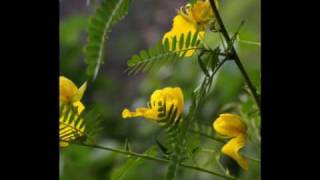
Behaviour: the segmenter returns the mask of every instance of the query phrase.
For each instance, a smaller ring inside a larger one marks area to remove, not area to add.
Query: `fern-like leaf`
[[[87,73],[91,78],[92,75],[94,80],[99,72],[100,65],[103,64],[103,54],[105,42],[108,37],[108,34],[111,30],[112,26],[121,20],[127,14],[129,6],[132,0],[103,0],[101,4],[97,9],[94,15],[90,19],[88,30],[88,36],[87,43],[84,49],[85,59],[86,64],[88,64]]]
[[[78,139],[82,136],[84,136],[85,126],[82,114],[79,114],[73,106],[67,105],[63,105],[60,110],[59,127],[59,137],[60,141],[65,142],[70,142],[74,141]]]
[[[83,113],[85,112],[79,113],[77,112],[76,108],[71,105],[64,105],[60,107],[59,129],[59,140],[62,142],[82,142],[86,140],[91,141],[89,142],[94,143],[95,139],[94,137],[99,130],[100,130],[98,126],[100,122],[97,115],[98,114],[93,111],[88,112],[90,113]]]
[[[165,41],[157,43],[155,47],[149,48],[150,49],[140,51],[138,55],[134,55],[127,63],[128,67],[127,71],[129,75],[148,71],[155,67],[158,68],[164,65],[175,62],[185,57],[187,52],[191,50],[196,50],[201,42],[198,37],[199,31],[196,31],[193,35],[190,31],[187,35],[182,34],[178,37],[174,36],[170,43],[169,39],[165,39]]]
[[[182,116],[180,114],[178,117],[178,111],[177,107],[173,106],[169,107],[169,110],[167,111],[166,103],[163,104],[163,105],[159,107],[158,111],[160,120],[158,120],[158,123],[162,126],[166,133],[166,137],[168,141],[170,149],[169,150],[169,161],[168,168],[166,176],[166,180],[171,180],[175,178],[177,168],[179,164],[184,157],[183,154],[183,149],[181,145],[180,147],[180,143],[183,143],[184,139],[181,135],[181,131],[180,129],[182,120]],[[160,144],[159,142],[158,145]]]

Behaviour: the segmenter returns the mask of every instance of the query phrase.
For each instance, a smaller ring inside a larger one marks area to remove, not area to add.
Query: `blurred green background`
[[[124,72],[127,60],[138,51],[152,46],[161,39],[164,33],[171,29],[173,18],[176,14],[176,9],[185,4],[187,0],[134,0],[127,16],[120,23],[115,26],[110,34],[105,50],[105,61],[95,82],[89,84],[83,100],[87,110],[95,108],[101,115],[102,122],[100,126],[104,129],[97,134],[97,144],[104,146],[122,148],[127,137],[133,150],[142,153],[149,147],[155,144],[155,140],[160,131],[158,126],[145,120],[136,119],[124,120],[120,117],[122,110],[127,107],[132,109],[146,105],[152,92],[166,86],[179,86],[183,89],[185,100],[185,113],[189,109],[191,92],[197,87],[203,76],[195,58],[190,58],[150,73],[129,76]],[[86,30],[89,18],[100,1],[93,1],[88,7],[85,0],[60,0],[60,74],[71,79],[79,86],[86,80],[84,59],[82,50],[86,41]],[[128,158],[120,154],[75,145],[60,150],[60,180],[102,180],[111,179],[112,174],[124,164]],[[233,62],[227,62],[216,77],[210,94],[200,113],[200,123],[198,127],[204,132],[213,133],[211,126],[213,120],[231,104],[240,102],[244,93],[244,81],[239,71]],[[229,33],[235,32],[241,21],[246,21],[240,32],[240,39],[245,40],[260,42],[260,0],[220,0],[220,10]],[[235,46],[245,67],[256,86],[260,88],[260,46],[236,42]],[[140,165],[130,169],[124,178],[129,180],[154,179],[164,179],[167,165],[152,161],[145,161]],[[230,168],[236,175],[246,179],[256,180],[260,178],[259,163],[250,161],[250,169],[247,173],[240,170],[234,162],[226,157],[222,157],[222,163]],[[177,179],[191,180],[224,179],[189,169],[179,168]],[[198,152],[197,157],[197,163],[203,167],[220,172],[215,159],[215,153]],[[205,138],[197,137],[196,143],[203,148],[218,152],[221,145]],[[214,48],[220,40],[216,33],[207,34],[207,42]],[[247,151],[255,157],[260,156],[249,146]]]

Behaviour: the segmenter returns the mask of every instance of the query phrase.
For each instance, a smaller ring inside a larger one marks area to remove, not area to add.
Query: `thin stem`
[[[202,152],[215,153],[217,152],[210,149],[201,149],[198,151]]]
[[[238,42],[246,44],[255,45],[260,47],[261,45],[261,43],[259,42],[250,41],[246,40],[241,40],[239,37]]]
[[[255,158],[251,157],[248,155],[241,153],[241,155],[250,160],[253,161],[260,163],[260,159]],[[202,152],[213,153],[217,153],[217,152],[210,149],[201,149],[198,151]]]
[[[80,143],[72,142],[67,142],[69,143],[77,145],[82,146],[93,148],[105,150],[114,152],[126,155],[131,155],[133,156],[142,158],[156,161],[163,162],[168,162],[168,160],[151,156],[146,155],[133,152],[109,147],[104,147],[99,145],[91,144]]]
[[[220,28],[220,30],[228,44],[230,44],[231,48],[231,52],[235,61],[235,62],[243,76],[255,100],[260,111],[261,113],[261,109],[260,98],[257,93],[255,88],[243,66],[237,53],[234,47],[231,43],[231,40],[228,33],[226,28],[222,20],[215,3],[214,0],[210,0],[210,2],[213,12],[218,23]]]
[[[223,38],[221,35],[221,33],[217,33],[219,34],[219,37],[220,39],[224,50],[228,49],[227,48],[225,45]]]
[[[169,160],[152,156],[146,155],[124,150],[114,148],[99,146],[100,145],[90,144],[80,143],[64,141],[69,143],[81,146],[93,148],[110,151],[126,155],[129,155],[142,158],[145,159],[156,161],[164,163],[168,163],[169,161]],[[227,176],[219,173],[208,170],[198,167],[190,165],[183,163],[181,163],[180,166],[183,167],[199,171],[222,177],[233,180],[236,180],[236,178],[231,176]]]

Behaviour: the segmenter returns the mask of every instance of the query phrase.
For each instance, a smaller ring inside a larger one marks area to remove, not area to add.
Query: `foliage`
[[[84,27],[88,26],[87,42],[85,43],[84,54],[88,78],[96,78],[100,68],[105,70],[104,76],[99,76],[96,81],[92,82],[84,103],[89,105],[92,111],[86,111],[72,122],[67,122],[79,127],[85,126],[86,130],[82,134],[77,131],[71,132],[75,139],[71,143],[70,147],[61,150],[62,164],[61,179],[131,179],[195,179],[256,179],[260,178],[259,164],[260,154],[260,129],[261,121],[259,109],[254,100],[251,91],[234,61],[234,54],[229,50],[234,46],[249,77],[257,88],[256,93],[260,94],[260,64],[259,59],[260,51],[259,46],[249,40],[259,41],[259,29],[254,29],[259,23],[251,19],[259,14],[259,3],[252,0],[246,0],[235,7],[235,2],[222,2],[220,10],[223,15],[223,19],[231,33],[232,42],[227,42],[220,32],[212,31],[208,28],[203,44],[196,40],[197,34],[183,34],[179,37],[175,37],[170,45],[168,40],[157,43],[150,47],[150,43],[145,40],[149,35],[140,20],[149,18],[147,13],[150,8],[147,2],[134,4],[129,0],[103,0],[89,20],[89,24],[84,23],[87,18],[82,15],[69,21],[63,20],[61,24],[63,27],[60,35],[62,47],[62,70],[79,81],[83,81],[83,66],[79,66],[79,59],[83,58],[79,49],[83,43],[79,40],[84,35],[80,33]],[[146,92],[167,84],[181,86],[185,93],[185,101],[186,107],[182,116],[175,120],[176,111],[174,107],[163,107],[161,117],[166,117],[161,120],[162,128],[147,122],[137,121],[124,121],[120,119],[120,111],[131,98],[134,102],[134,106],[143,103]],[[240,153],[251,159],[248,172],[242,171],[233,160],[221,154],[220,150],[225,141],[212,130],[212,122],[219,114],[226,112],[239,114],[248,127],[248,135],[250,142]],[[123,42],[123,54],[116,54],[108,53],[108,63],[103,65],[105,52],[114,50],[114,44],[118,43],[119,37],[125,37]],[[132,47],[145,48],[142,42],[149,44],[147,48],[128,58],[126,55],[135,52],[125,52],[125,43]],[[127,77],[122,73],[126,63],[128,75],[146,72],[150,73],[137,76]],[[130,6],[132,15],[127,16],[124,23],[114,27],[126,14]],[[185,53],[191,48],[196,49],[193,57],[186,57]],[[73,56],[66,56],[66,51],[72,47],[78,47],[73,50]],[[239,22],[246,19],[246,23],[239,32]],[[65,61],[78,62],[77,66],[67,65]],[[161,8],[163,17],[166,17],[165,8]],[[179,51],[172,50],[168,47],[179,47]],[[140,29],[144,31],[137,34],[132,33]],[[91,3],[87,8],[94,7],[95,3]],[[141,39],[141,42],[132,41],[132,39]],[[124,29],[122,35],[119,29]],[[110,38],[110,43],[104,42]],[[103,113],[103,118],[97,115]],[[118,154],[123,154],[122,160]],[[188,0],[193,4],[195,0]],[[251,7],[252,11],[245,10]],[[125,138],[125,146],[122,145]],[[111,151],[116,153],[107,153]]]
[[[131,0],[103,0],[101,4],[97,9],[95,14],[90,20],[88,28],[88,41],[86,45],[84,53],[85,53],[85,62],[89,65],[87,69],[87,74],[91,77],[92,75],[95,80],[98,73],[100,67],[103,62],[103,56],[104,46],[105,42],[108,37],[108,33],[110,32],[112,27],[124,17],[127,13]]]
[[[186,36],[182,33],[179,38],[175,36],[171,42],[166,38],[164,43],[160,42],[154,47],[147,49],[149,50],[144,50],[140,51],[139,55],[135,55],[131,57],[131,58],[128,62],[128,71],[129,75],[132,74],[136,74],[140,72],[145,72],[151,70],[153,67],[158,68],[166,64],[172,64],[179,60],[183,59],[188,51],[193,49],[197,49],[200,43],[200,40],[198,40],[198,31],[192,35],[190,31]]]

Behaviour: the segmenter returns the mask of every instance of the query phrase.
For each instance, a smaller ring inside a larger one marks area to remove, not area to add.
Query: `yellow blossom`
[[[246,143],[246,136],[244,135],[240,135],[236,137],[235,137],[230,140],[222,147],[221,152],[227,155],[236,161],[240,166],[242,168],[245,170],[248,170],[248,160],[239,153],[240,149],[244,147]]]
[[[245,124],[241,121],[241,119],[238,115],[230,114],[220,114],[220,116],[214,121],[213,126],[215,130],[215,131],[224,136],[229,137],[235,137],[241,134],[245,134],[246,132],[246,128]]]
[[[244,147],[246,143],[246,125],[244,124],[239,116],[234,114],[230,114],[226,113],[228,114],[221,114],[215,121],[214,120],[213,127],[218,134],[225,136],[232,139],[230,140],[222,147],[221,152],[235,160],[244,170],[248,170],[248,162],[246,158],[244,157],[239,153],[240,149]]]
[[[185,38],[187,36],[189,32],[193,35],[199,29],[198,40],[204,39],[203,38],[205,34],[205,30],[208,25],[210,22],[214,17],[214,16],[209,0],[198,0],[196,3],[192,4],[187,4],[186,6],[182,7],[178,10],[178,14],[174,17],[173,22],[173,26],[171,30],[164,35],[162,40],[164,43],[167,38],[168,38],[169,44],[170,49],[173,50],[172,49],[171,45],[174,37],[176,37],[178,42],[181,35],[184,34]],[[196,50],[188,50],[185,56],[192,56],[195,51]],[[177,46],[175,50],[176,51],[182,50]]]
[[[135,112],[132,112],[127,109],[124,109],[122,113],[122,117],[125,118],[144,117],[149,120],[156,122],[161,119],[164,117],[159,117],[159,116],[161,112],[161,108],[162,110],[165,104],[166,108],[166,114],[169,111],[171,106],[175,107],[177,110],[177,114],[176,118],[183,112],[184,106],[184,100],[182,90],[178,87],[165,87],[167,88],[160,89],[153,92],[150,99],[150,106],[148,107],[136,108]]]
[[[83,95],[86,88],[86,83],[85,83],[78,89],[76,85],[70,80],[66,77],[60,76],[59,81],[59,87],[60,93],[59,97],[60,105],[65,105],[76,110],[75,114],[70,113],[66,115],[68,117],[65,117],[65,113],[67,112],[67,108],[63,109],[63,112],[59,112],[61,113],[59,120],[60,124],[59,125],[59,134],[60,140],[64,140],[59,142],[61,148],[62,147],[66,147],[70,144],[69,143],[63,141],[71,141],[76,139],[75,133],[80,134],[78,135],[83,135],[85,128],[86,127],[82,125],[83,121],[82,117],[79,122],[75,125],[75,120],[79,118],[79,116],[83,111],[85,108],[81,101],[80,101]]]
[[[67,78],[63,76],[60,76],[59,81],[59,89],[60,93],[59,95],[60,103],[73,103],[81,100],[82,97],[86,89],[87,83],[85,82],[78,90],[78,88],[72,81]]]

